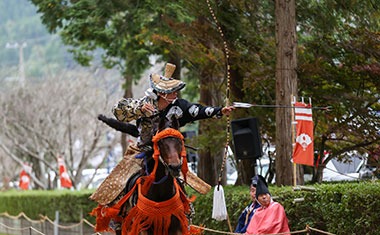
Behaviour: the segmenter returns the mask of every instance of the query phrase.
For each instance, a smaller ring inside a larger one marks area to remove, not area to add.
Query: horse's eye
[[[182,141],[179,139],[175,137],[167,137],[158,141],[158,144],[160,149],[164,149],[166,145],[167,146],[171,146],[175,148],[179,151],[181,151],[182,147]]]

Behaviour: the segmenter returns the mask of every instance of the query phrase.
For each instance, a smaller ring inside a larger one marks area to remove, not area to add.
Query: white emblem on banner
[[[60,177],[65,178],[63,179],[68,179],[69,181],[70,178],[67,172],[62,172]]]
[[[303,148],[304,152],[308,146],[308,145],[312,143],[311,137],[307,134],[305,133],[300,134],[296,139],[296,142],[300,144]]]
[[[29,183],[30,181],[29,177],[25,175],[24,174],[21,178],[21,181],[24,183]]]

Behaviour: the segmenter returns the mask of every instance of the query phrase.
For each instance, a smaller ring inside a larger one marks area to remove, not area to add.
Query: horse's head
[[[171,128],[166,128],[155,135],[152,140],[154,149],[154,157],[156,161],[159,160],[165,167],[168,172],[174,177],[179,176],[180,170],[187,171],[186,151],[184,145],[184,138],[182,134],[178,130]]]
[[[178,177],[183,163],[181,155],[180,155],[182,151],[182,141],[179,139],[175,137],[167,137],[160,140],[159,139],[158,145],[160,153],[160,160],[168,171],[173,177]]]

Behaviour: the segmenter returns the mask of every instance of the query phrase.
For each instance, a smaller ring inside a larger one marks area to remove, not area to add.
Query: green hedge
[[[365,234],[380,234],[380,213],[378,212],[380,208],[380,182],[351,182],[335,184],[330,184],[312,185],[317,191],[293,191],[292,187],[278,187],[270,186],[269,190],[275,199],[284,206],[288,218],[291,231],[296,231],[305,229],[306,225],[315,228],[332,233],[345,235],[350,234],[364,235]],[[226,186],[224,190],[227,208],[231,224],[234,230],[238,217],[241,212],[250,201],[248,187],[238,186],[240,187]],[[211,229],[229,231],[228,225],[225,221],[219,222],[211,219],[213,199],[213,192],[205,196],[199,195],[194,204],[196,211],[196,215],[192,224],[202,224]],[[298,198],[304,198],[303,202],[294,202]]]
[[[380,182],[345,183],[313,185],[316,191],[293,191],[292,187],[280,187],[270,186],[270,191],[274,198],[284,206],[289,220],[291,231],[304,230],[307,224],[311,227],[337,234],[380,234],[380,215],[378,211],[380,207]],[[84,217],[93,223],[95,219],[87,214],[97,205],[88,198],[92,191],[65,191],[10,191],[0,193],[0,212],[7,212],[12,215],[23,212],[33,219],[39,219],[39,214],[45,215],[54,220],[56,210],[60,211],[60,222],[78,222],[82,210]],[[212,219],[213,191],[206,195],[198,195],[194,203],[195,213],[192,224],[205,226],[211,229],[229,231],[227,221],[216,221]],[[224,192],[229,216],[232,227],[235,227],[239,215],[250,200],[248,186],[224,186]],[[303,202],[293,202],[297,198],[304,198]],[[189,194],[195,194],[189,188]]]
[[[96,203],[87,198],[91,195],[91,191],[71,191],[67,190],[45,191],[39,190],[17,191],[12,191],[0,192],[0,213],[5,212],[9,213],[11,215],[17,215],[23,211],[29,218],[36,220],[40,219],[40,215],[46,216],[53,220],[55,217],[55,212],[59,210],[60,222],[79,222],[82,213],[84,218],[94,223],[95,219],[87,214],[96,206]]]

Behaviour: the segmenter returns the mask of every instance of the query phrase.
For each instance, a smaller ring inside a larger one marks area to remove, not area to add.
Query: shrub
[[[305,229],[306,225],[315,228],[340,235],[347,234],[373,235],[380,234],[380,214],[378,210],[380,206],[380,182],[369,182],[351,182],[335,184],[321,184],[313,185],[316,191],[293,191],[292,187],[280,187],[270,186],[269,189],[275,201],[280,202],[284,207],[288,218],[291,231],[297,231]],[[92,191],[74,191],[62,190],[60,191],[9,191],[0,193],[0,212],[7,212],[13,216],[23,212],[32,219],[40,219],[39,215],[45,215],[52,219],[55,215],[55,211],[60,211],[60,222],[78,222],[82,213],[87,220],[94,223],[95,219],[87,214],[98,205],[94,202],[88,199]],[[212,218],[213,190],[206,195],[198,194],[188,188],[189,194],[196,194],[197,198],[194,203],[195,213],[192,223],[196,225],[201,225],[211,229],[222,231],[230,231],[227,221],[217,221]],[[245,186],[225,186],[224,191],[230,223],[233,231],[236,225],[238,217],[243,209],[250,203],[249,188]],[[294,202],[295,198],[303,198],[303,202]]]

